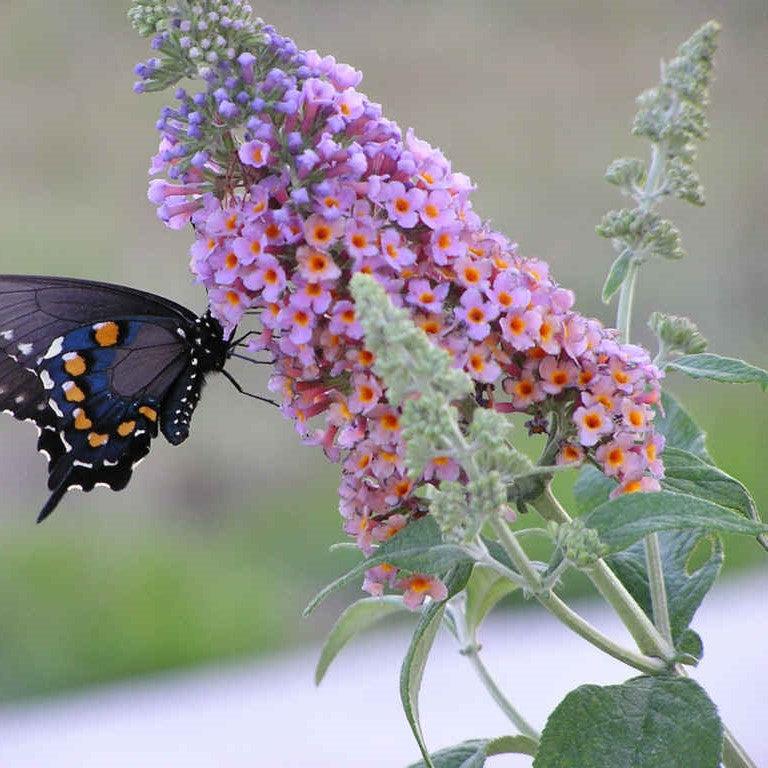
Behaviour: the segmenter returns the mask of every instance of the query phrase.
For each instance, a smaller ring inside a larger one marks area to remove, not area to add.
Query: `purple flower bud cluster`
[[[150,172],[158,177],[150,183],[150,197],[164,223],[174,228],[195,224],[190,269],[207,290],[212,313],[231,331],[247,314],[259,314],[261,329],[251,348],[269,350],[277,360],[270,386],[306,443],[321,445],[329,458],[342,464],[340,507],[346,530],[366,553],[425,510],[415,492],[422,484],[466,479],[454,457],[436,455],[420,478],[407,475],[399,409],[388,402],[385,384],[375,375],[348,286],[352,273],[373,274],[397,306],[408,307],[415,322],[475,380],[483,404],[503,412],[526,412],[540,425],[553,410],[566,419],[558,438],[558,463],[578,464],[588,457],[618,481],[616,493],[659,489],[663,438],[652,430],[661,374],[641,347],[618,343],[616,332],[573,310],[574,294],[553,282],[546,262],[522,257],[514,243],[482,221],[472,207],[470,178],[454,170],[441,152],[384,117],[381,108],[357,89],[362,74],[330,57],[299,50],[266,26],[267,48],[222,64],[203,94],[176,93],[181,106],[161,117],[162,140]],[[435,586],[431,581],[398,581],[396,569],[382,566],[369,572],[365,587],[374,594],[399,583],[415,606]],[[243,127],[243,139],[219,148],[194,142],[205,124]]]

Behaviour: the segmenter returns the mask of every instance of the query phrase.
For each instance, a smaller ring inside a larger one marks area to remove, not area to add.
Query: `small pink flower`
[[[447,265],[454,259],[465,255],[467,251],[467,245],[461,237],[461,228],[455,225],[448,227],[442,227],[433,231],[430,242],[431,247],[432,257],[437,264],[442,265]]]
[[[404,604],[412,611],[418,610],[428,596],[438,602],[444,601],[448,595],[447,588],[438,578],[425,575],[413,575],[396,583],[396,588],[405,590],[403,596]]]
[[[618,436],[613,440],[599,447],[596,452],[595,457],[602,465],[605,474],[612,477],[634,475],[642,473],[643,464],[638,454],[631,451],[634,442],[631,437],[625,434]]]
[[[304,235],[308,244],[319,250],[328,250],[343,234],[343,222],[339,219],[329,219],[314,213],[304,222]]]
[[[458,282],[465,287],[469,289],[474,288],[482,291],[486,291],[488,287],[488,281],[492,268],[491,262],[487,260],[479,260],[468,257],[465,257],[458,260],[453,266]]]
[[[361,223],[356,220],[350,219],[346,223],[345,242],[346,248],[349,254],[357,261],[365,257],[369,257],[378,253],[378,248],[376,242],[376,232],[371,226]]]
[[[543,390],[549,394],[555,395],[560,394],[567,387],[572,386],[578,370],[576,366],[570,361],[562,361],[552,356],[548,356],[543,359],[539,365],[539,374],[541,378]]]
[[[474,288],[464,292],[461,298],[461,305],[456,310],[456,316],[466,324],[470,338],[477,340],[482,340],[487,337],[490,332],[490,324],[498,315],[498,309],[490,302],[486,302],[480,292]]]
[[[649,470],[653,476],[659,479],[664,478],[664,466],[660,457],[665,445],[665,439],[663,435],[659,434],[650,434],[641,448],[643,457]]]
[[[471,377],[477,381],[485,383],[494,383],[501,373],[499,365],[492,359],[491,351],[487,346],[481,345],[470,345],[467,350],[464,366]]]
[[[607,434],[613,430],[613,423],[601,404],[596,404],[589,407],[582,406],[576,409],[573,415],[573,420],[578,429],[579,441],[583,445],[589,447],[595,445],[603,435]]]
[[[512,403],[515,408],[519,410],[525,410],[532,404],[546,398],[541,385],[535,378],[531,370],[525,369],[517,380],[511,377],[504,379],[502,386],[505,392],[512,397]]]
[[[413,228],[419,222],[419,210],[427,197],[427,193],[420,189],[414,187],[407,190],[401,182],[391,182],[385,186],[384,197],[389,218],[400,226],[407,229]]]
[[[660,484],[656,478],[644,476],[643,477],[625,480],[622,484],[612,490],[609,496],[612,499],[621,495],[640,492],[656,492],[661,490]]]
[[[243,237],[235,238],[232,246],[240,264],[247,265],[251,264],[264,253],[267,244],[262,227],[250,226],[243,229]]]
[[[281,325],[289,331],[289,337],[292,343],[297,345],[306,344],[311,340],[316,320],[316,317],[311,310],[292,300],[288,304],[280,313],[280,319]]]
[[[244,164],[259,168],[264,167],[268,163],[270,155],[270,146],[265,142],[258,139],[242,144],[237,152],[240,159]]]
[[[454,481],[458,479],[461,473],[461,466],[452,458],[448,456],[442,455],[433,458],[424,470],[424,479],[427,481],[433,480],[446,481]]]
[[[353,413],[366,413],[373,409],[378,403],[382,393],[381,387],[377,379],[371,375],[359,374],[354,374],[351,381],[352,391],[348,403],[349,410]]]
[[[494,280],[492,289],[488,293],[489,297],[495,302],[501,311],[519,310],[527,308],[531,300],[531,294],[529,290],[517,284],[516,280],[510,273],[500,273]]]
[[[430,192],[423,202],[419,212],[420,217],[423,223],[432,229],[436,229],[448,226],[454,222],[456,215],[451,206],[452,197],[446,190],[438,189]]]
[[[257,259],[252,269],[243,278],[243,283],[249,290],[260,291],[263,299],[268,302],[276,302],[283,292],[286,285],[286,275],[283,269],[275,257],[269,254],[264,254]]]
[[[644,432],[647,426],[648,420],[653,414],[651,410],[647,405],[637,404],[630,398],[623,398],[621,405],[621,409],[624,426],[634,432]]]
[[[403,268],[413,264],[416,260],[416,255],[414,251],[408,248],[402,235],[396,229],[388,228],[381,231],[381,253],[386,262],[399,273]]]
[[[332,333],[345,335],[350,338],[355,339],[361,339],[364,334],[363,329],[357,319],[354,305],[351,301],[345,300],[336,303],[333,310],[333,314],[329,325],[329,329]]]
[[[503,338],[516,350],[523,351],[535,346],[541,324],[541,314],[535,310],[517,310],[503,316],[500,321]]]
[[[306,280],[312,282],[335,280],[341,275],[341,271],[329,254],[317,249],[306,246],[301,246],[297,249],[296,256],[300,274]]]
[[[408,293],[406,297],[406,302],[420,307],[428,312],[436,314],[442,312],[442,303],[446,297],[450,286],[446,283],[441,284],[433,287],[428,280],[420,279],[416,279],[408,281]]]
[[[567,465],[579,465],[583,462],[585,454],[584,449],[579,445],[567,442],[561,446],[556,458],[556,464],[560,466]]]

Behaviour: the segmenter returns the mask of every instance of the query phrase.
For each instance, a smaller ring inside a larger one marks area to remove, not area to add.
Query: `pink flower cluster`
[[[481,220],[472,207],[470,178],[454,171],[442,153],[382,116],[381,108],[356,89],[362,75],[329,57],[303,53],[302,75],[283,75],[280,93],[248,120],[245,139],[226,161],[205,157],[182,174],[174,173],[176,136],[166,132],[151,171],[172,178],[151,181],[150,197],[169,226],[195,225],[190,268],[208,292],[212,313],[231,331],[248,313],[260,315],[260,333],[252,348],[271,351],[276,361],[271,386],[305,441],[321,445],[331,459],[342,463],[340,506],[346,530],[366,553],[423,512],[413,490],[420,484],[462,479],[462,470],[451,457],[436,455],[422,477],[407,476],[399,412],[388,401],[385,387],[375,374],[347,286],[354,272],[373,274],[396,305],[409,308],[413,318],[475,381],[482,402],[503,412],[528,412],[540,420],[555,408],[572,422],[559,447],[558,463],[580,463],[587,455],[619,482],[616,493],[659,489],[663,438],[651,428],[661,375],[642,348],[618,343],[615,332],[573,310],[574,294],[553,282],[546,262],[519,256],[516,246]],[[399,580],[395,568],[381,566],[369,572],[365,587],[376,595],[387,585],[404,588],[414,606],[438,587],[431,581]],[[251,60],[238,76],[253,77]]]

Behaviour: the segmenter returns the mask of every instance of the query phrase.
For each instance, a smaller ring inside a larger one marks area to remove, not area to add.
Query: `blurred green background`
[[[603,168],[617,155],[645,153],[645,144],[627,135],[636,93],[657,82],[657,64],[706,19],[716,16],[724,25],[713,96],[712,135],[701,151],[700,170],[709,196],[707,209],[672,206],[691,257],[684,263],[659,265],[642,273],[637,318],[659,309],[694,316],[716,350],[768,364],[765,192],[768,169],[768,12],[765,2],[491,2],[278,2],[254,2],[257,12],[305,47],[330,52],[364,70],[363,90],[384,105],[387,114],[438,146],[478,183],[475,208],[520,242],[523,252],[548,259],[561,283],[577,290],[581,309],[611,322],[614,310],[598,303],[599,284],[613,254],[593,232],[603,211],[622,204],[614,189],[602,181]],[[344,597],[308,621],[299,616],[308,597],[344,564],[327,546],[342,537],[334,498],[338,471],[300,441],[275,411],[239,397],[221,377],[210,383],[187,444],[172,450],[160,441],[126,493],[72,494],[48,523],[37,529],[33,520],[45,497],[43,460],[35,455],[33,430],[4,417],[0,423],[0,699],[23,697],[159,670],[273,651],[319,639]],[[65,274],[117,281],[157,292],[201,309],[205,299],[186,274],[188,234],[164,230],[146,199],[146,166],[157,144],[153,126],[163,98],[132,94],[132,65],[150,54],[126,22],[123,0],[0,0],[0,271]],[[710,447],[723,466],[750,485],[761,507],[768,505],[766,397],[755,388],[695,386],[674,376],[669,383],[710,433]],[[760,554],[751,542],[730,543],[729,571],[758,562]],[[238,375],[253,388],[265,386],[258,373],[243,369]],[[649,340],[639,319],[635,337]]]

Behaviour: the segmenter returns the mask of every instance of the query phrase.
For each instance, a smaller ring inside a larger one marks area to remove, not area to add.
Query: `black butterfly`
[[[223,368],[243,338],[233,341],[225,339],[222,325],[208,314],[199,317],[184,307],[162,297],[122,286],[66,278],[0,275],[0,411],[36,424],[39,432],[38,449],[48,458],[50,497],[38,516],[38,522],[48,517],[67,491],[76,487],[87,492],[100,484],[119,491],[128,484],[134,467],[146,456],[159,429],[171,444],[178,445],[188,437],[190,424],[207,372],[221,371],[243,394],[265,400],[244,391]]]

